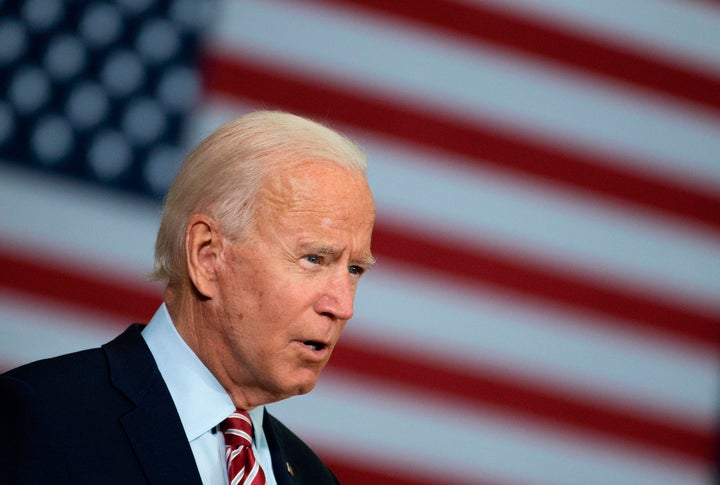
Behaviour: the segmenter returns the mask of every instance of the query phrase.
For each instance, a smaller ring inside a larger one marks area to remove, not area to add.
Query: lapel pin
[[[292,468],[292,467],[289,462],[286,462],[286,464],[287,470],[290,476],[294,477],[294,472]]]

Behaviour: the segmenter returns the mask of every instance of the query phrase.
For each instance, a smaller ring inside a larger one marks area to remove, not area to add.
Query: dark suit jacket
[[[100,349],[93,349],[33,363],[13,370],[0,376],[0,483],[144,484],[201,484],[200,476],[171,396],[141,335],[142,325],[134,325]],[[313,452],[295,435],[266,411],[263,427],[271,450],[274,473],[279,484],[334,484],[339,482]]]

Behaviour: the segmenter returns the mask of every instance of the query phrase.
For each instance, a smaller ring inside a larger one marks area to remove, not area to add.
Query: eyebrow
[[[311,252],[323,256],[330,256],[335,257],[342,252],[335,247],[311,244],[303,245],[303,251]],[[360,258],[354,258],[349,261],[353,265],[359,265],[367,269],[371,268],[376,262],[376,258],[371,255]]]
[[[376,258],[374,256],[370,255],[368,256],[363,258],[351,260],[351,263],[356,264],[362,266],[367,270],[374,266],[376,262]]]

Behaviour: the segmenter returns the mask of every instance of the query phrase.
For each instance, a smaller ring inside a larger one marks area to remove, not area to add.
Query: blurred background
[[[269,407],[318,451],[345,484],[710,484],[716,476],[720,403],[720,4],[713,0],[481,0],[349,1],[120,0],[116,1],[0,0],[0,369],[106,342],[134,321],[148,321],[159,303],[161,288],[143,279],[150,270],[161,199],[187,149],[226,120],[258,108],[281,109],[312,117],[348,134],[365,148],[379,215],[372,248],[380,263],[361,282],[354,317],[316,391]]]

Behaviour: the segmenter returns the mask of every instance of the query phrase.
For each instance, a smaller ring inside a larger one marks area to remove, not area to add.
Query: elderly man
[[[0,483],[183,483],[314,484],[337,483],[337,479],[299,438],[265,410],[263,405],[312,390],[353,311],[353,301],[359,277],[374,263],[370,248],[375,209],[366,179],[364,155],[352,142],[322,125],[283,112],[254,112],[225,125],[202,142],[183,164],[166,199],[156,245],[155,277],[168,280],[162,304],[147,326],[134,325],[103,347],[33,363],[0,376]]]

